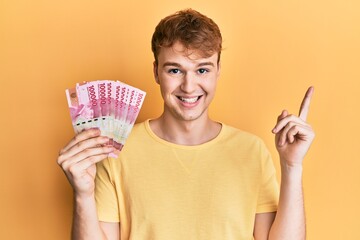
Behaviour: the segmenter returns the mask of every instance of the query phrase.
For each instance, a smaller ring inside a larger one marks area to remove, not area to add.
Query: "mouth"
[[[201,94],[200,96],[187,98],[188,97],[184,97],[178,96],[176,97],[181,101],[185,103],[191,103],[189,104],[196,103],[202,96]]]

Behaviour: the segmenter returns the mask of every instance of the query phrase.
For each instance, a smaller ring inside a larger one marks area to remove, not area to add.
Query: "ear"
[[[156,83],[159,84],[158,70],[158,66],[155,60],[153,63],[153,72]]]

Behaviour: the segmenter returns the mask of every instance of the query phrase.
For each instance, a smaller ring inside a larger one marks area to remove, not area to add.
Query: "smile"
[[[188,98],[177,96],[178,99],[185,103],[194,103],[198,101],[202,96],[192,97],[193,98]]]

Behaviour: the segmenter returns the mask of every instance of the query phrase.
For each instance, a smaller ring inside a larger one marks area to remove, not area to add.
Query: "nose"
[[[183,92],[187,93],[191,93],[195,91],[196,89],[197,84],[197,80],[195,76],[191,76],[191,74],[188,74],[188,73],[184,75],[180,88]]]

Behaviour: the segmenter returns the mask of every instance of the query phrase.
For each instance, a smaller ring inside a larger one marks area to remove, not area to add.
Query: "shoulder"
[[[144,120],[146,121],[139,122],[135,124],[134,123],[133,130],[133,131],[136,130],[134,131],[139,130],[145,128],[145,126],[148,121],[149,120]]]
[[[224,124],[223,125],[223,132],[221,138],[219,142],[223,148],[234,151],[254,155],[262,155],[268,151],[266,146],[263,140],[258,136],[254,134],[234,127]]]
[[[139,147],[143,147],[150,142],[151,142],[151,134],[149,133],[148,124],[148,120],[141,122],[135,124],[131,130],[129,134],[128,138],[125,142],[124,147],[126,149],[139,149]]]
[[[147,120],[145,121],[134,124],[133,128],[131,130],[129,136],[129,140],[134,134],[135,136],[142,135],[147,132],[146,128]]]
[[[223,124],[223,132],[224,130],[223,138],[226,142],[227,141],[233,140],[231,141],[237,141],[243,143],[250,143],[254,144],[255,143],[260,144],[263,142],[261,138],[254,134],[240,129],[234,127],[229,125]]]

